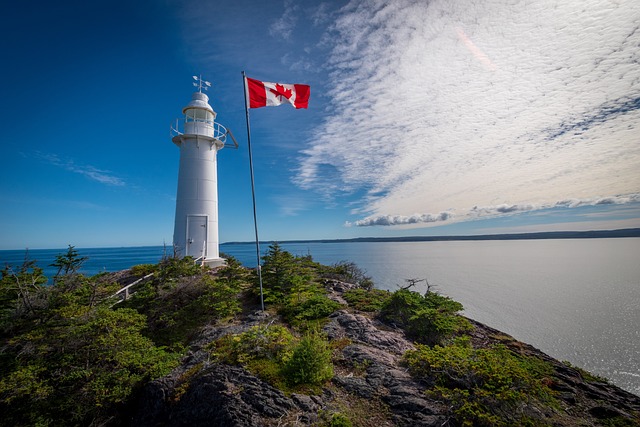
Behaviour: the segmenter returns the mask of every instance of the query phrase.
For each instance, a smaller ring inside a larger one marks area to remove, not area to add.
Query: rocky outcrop
[[[251,426],[264,425],[263,419],[280,420],[296,407],[293,400],[284,396],[281,392],[252,375],[242,368],[219,364],[210,364],[199,370],[197,377],[191,380],[183,395],[179,395],[176,386],[181,382],[174,376],[155,381],[147,387],[139,415],[135,421],[134,425],[201,426]]]
[[[320,392],[313,394],[285,394],[241,367],[226,365],[212,360],[206,344],[226,334],[237,334],[255,325],[278,321],[276,316],[257,312],[233,324],[207,327],[193,345],[182,365],[167,376],[149,383],[143,391],[131,424],[137,426],[286,426],[319,425],[323,413],[339,412],[351,414],[355,426],[434,426],[453,425],[447,408],[443,403],[430,399],[424,392],[427,386],[411,377],[400,362],[403,354],[414,347],[401,330],[395,329],[367,315],[346,308],[333,313],[323,330],[336,347],[334,354],[334,377]],[[604,382],[586,381],[580,370],[564,365],[536,349],[487,326],[472,321],[475,327],[472,338],[476,345],[488,345],[499,342],[521,354],[539,357],[552,363],[556,372],[552,385],[561,404],[560,408],[550,409],[551,425],[569,425],[596,426],[601,420],[621,417],[630,421],[640,410],[640,398]],[[340,295],[350,285],[335,282],[330,285],[332,298],[341,301]]]

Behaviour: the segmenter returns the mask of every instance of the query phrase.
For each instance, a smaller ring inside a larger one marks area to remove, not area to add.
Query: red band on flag
[[[249,101],[249,108],[258,108],[268,106],[278,106],[284,103],[289,103],[297,109],[302,108],[308,108],[308,103],[310,95],[310,86],[298,84],[287,84],[264,82],[246,77],[247,87],[247,94]]]

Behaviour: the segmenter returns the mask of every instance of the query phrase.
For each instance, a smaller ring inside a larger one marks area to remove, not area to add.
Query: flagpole
[[[254,226],[256,246],[257,268],[260,290],[260,294],[261,308],[264,313],[264,304],[263,287],[260,258],[260,252],[258,228],[256,207],[255,188],[254,174],[252,157],[250,128],[249,111],[247,100],[247,93],[246,76],[245,71],[242,71],[243,81],[244,97],[247,131],[248,147],[249,159],[251,182],[253,209]]]

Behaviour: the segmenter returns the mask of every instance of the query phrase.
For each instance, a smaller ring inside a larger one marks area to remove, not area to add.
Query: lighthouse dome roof
[[[208,102],[209,98],[205,93],[198,92],[193,93],[191,102],[183,108],[183,114],[186,110],[194,108],[207,110],[214,113],[212,108]]]

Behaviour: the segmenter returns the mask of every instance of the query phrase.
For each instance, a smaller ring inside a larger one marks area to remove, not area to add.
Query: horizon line
[[[260,244],[277,243],[338,243],[361,242],[408,242],[431,241],[467,241],[498,240],[518,240],[592,238],[611,238],[640,237],[640,228],[624,228],[622,229],[575,231],[554,231],[519,233],[463,235],[419,236],[372,237],[313,239],[275,240],[260,240]],[[110,246],[82,247],[70,245],[77,249],[108,249],[127,248],[172,247],[169,245]],[[62,250],[66,248],[34,248],[26,247],[17,249],[0,249],[0,251],[35,250]],[[227,241],[219,244],[222,245],[253,244],[256,241]]]

